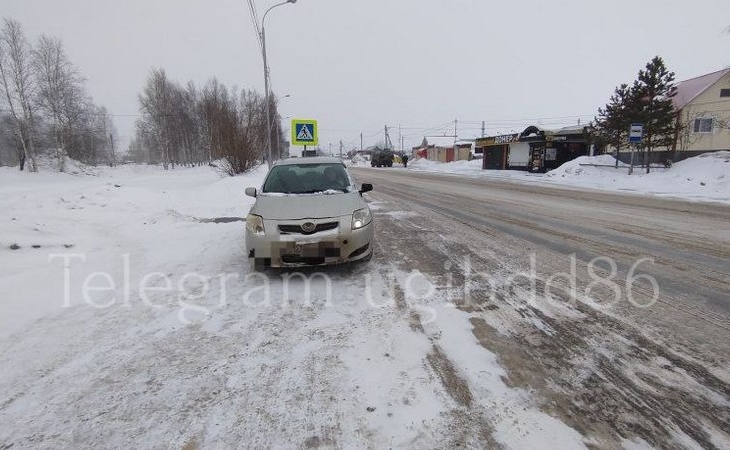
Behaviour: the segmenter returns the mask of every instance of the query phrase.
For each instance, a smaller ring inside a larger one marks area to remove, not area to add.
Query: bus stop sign
[[[629,139],[629,143],[636,144],[642,142],[643,134],[643,124],[639,123],[632,123],[630,126]]]

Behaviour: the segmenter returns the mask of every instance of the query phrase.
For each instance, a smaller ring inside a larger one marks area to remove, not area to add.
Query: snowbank
[[[719,151],[704,154],[676,163],[670,168],[655,168],[647,175],[644,169],[635,168],[633,175],[628,175],[628,166],[621,162],[615,167],[616,159],[611,155],[587,156],[579,157],[545,174],[536,174],[515,170],[481,170],[481,160],[463,161],[444,163],[421,159],[410,162],[407,170],[453,174],[471,177],[501,179],[509,179],[514,181],[562,185],[678,198],[695,201],[712,201],[730,204],[730,151]]]
[[[614,167],[615,159],[608,155],[589,157],[580,157],[564,164],[560,167],[545,174],[542,181],[592,188],[619,191],[625,191],[655,195],[676,197],[692,200],[730,202],[730,151],[720,151],[700,155],[677,163],[670,168],[652,168],[650,173],[645,173],[645,169],[635,167],[633,175],[629,175],[627,165],[620,162],[618,170]]]
[[[443,163],[422,158],[419,158],[410,163],[413,168],[426,170],[441,167],[445,168],[446,171],[458,172],[475,171],[481,171],[482,161],[478,159],[467,161],[456,161],[447,163]]]
[[[65,155],[63,163],[63,172],[72,175],[97,175],[103,166],[93,167],[95,166],[90,166],[66,156]],[[59,159],[54,155],[45,154],[36,156],[36,165],[39,172],[59,172]],[[29,162],[26,162],[26,171],[29,164]]]

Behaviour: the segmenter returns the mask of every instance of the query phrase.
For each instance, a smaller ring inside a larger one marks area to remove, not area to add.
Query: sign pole
[[[631,145],[630,160],[630,164],[628,172],[629,176],[630,175],[633,173],[634,163],[634,157],[635,145]]]
[[[633,173],[634,163],[634,155],[637,145],[642,142],[643,134],[643,124],[639,123],[633,123],[630,125],[629,136],[629,145],[631,146],[630,163],[628,174],[630,175]]]

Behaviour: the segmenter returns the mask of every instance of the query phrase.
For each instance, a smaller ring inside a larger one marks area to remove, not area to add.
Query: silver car
[[[369,260],[373,254],[373,231],[372,214],[361,194],[372,190],[372,184],[364,184],[357,189],[343,162],[339,158],[317,157],[287,159],[275,163],[267,175],[260,192],[251,187],[245,189],[246,195],[257,198],[248,215],[246,223],[246,244],[249,256],[257,267],[284,267],[335,264],[361,260]]]

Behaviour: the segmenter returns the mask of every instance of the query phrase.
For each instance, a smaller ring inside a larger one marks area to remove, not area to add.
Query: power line
[[[490,122],[492,123],[497,122],[534,122],[548,120],[565,120],[592,117],[595,115],[593,114],[587,114],[582,115],[559,116],[551,117],[543,117],[521,118],[513,118],[497,119]],[[460,120],[461,123],[464,123],[481,125],[482,120],[476,121]],[[487,123],[490,123],[488,120]]]
[[[254,30],[256,31],[256,35],[257,41],[261,50],[263,51],[263,43],[261,35],[261,30],[259,25],[259,21],[255,5],[254,0],[248,0],[249,7],[250,11],[250,15],[254,26]]]

